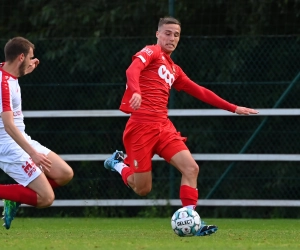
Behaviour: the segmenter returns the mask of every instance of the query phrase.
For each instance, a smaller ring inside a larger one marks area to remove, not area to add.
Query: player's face
[[[163,24],[156,33],[157,40],[157,44],[160,45],[163,51],[168,54],[171,54],[176,48],[180,38],[180,33],[181,29],[179,25],[175,24]]]
[[[26,69],[30,66],[31,62],[31,58],[32,60],[34,56],[33,54],[33,50],[34,49],[30,48],[29,52],[25,58],[24,53],[23,56],[23,60],[20,65],[19,68],[19,77],[24,76],[26,73]]]

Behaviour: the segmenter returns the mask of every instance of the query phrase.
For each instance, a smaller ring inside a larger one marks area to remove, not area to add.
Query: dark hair
[[[174,18],[170,16],[166,16],[168,17],[160,18],[158,25],[158,27],[159,29],[162,25],[167,24],[176,24],[180,26],[181,28],[181,24],[179,20]]]
[[[30,49],[31,47],[34,51],[35,46],[28,40],[22,37],[14,37],[7,42],[4,48],[5,60],[5,61],[10,62],[14,61],[19,55],[23,53],[25,57],[28,55]]]

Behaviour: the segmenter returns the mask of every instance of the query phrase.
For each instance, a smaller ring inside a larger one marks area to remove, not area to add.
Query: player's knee
[[[65,179],[67,183],[73,179],[74,175],[74,173],[72,169],[70,168],[66,174],[65,177]]]
[[[138,195],[140,196],[144,196],[148,195],[151,191],[151,187],[142,187],[144,188],[140,188],[135,190]]]
[[[56,179],[58,185],[61,186],[63,186],[67,184],[73,179],[74,173],[72,169],[70,168],[65,171],[64,172],[58,179],[57,177],[57,181]]]
[[[38,200],[37,207],[39,208],[43,208],[48,207],[52,205],[55,198],[55,196],[53,192],[52,194],[48,194],[42,197],[39,197]]]
[[[184,167],[183,175],[185,175],[185,176],[193,178],[193,177],[197,177],[199,173],[199,167],[197,163],[196,162],[192,164],[185,168]]]

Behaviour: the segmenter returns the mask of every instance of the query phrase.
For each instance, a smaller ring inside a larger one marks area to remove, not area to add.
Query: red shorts
[[[148,172],[152,170],[152,157],[156,154],[163,158],[168,162],[170,162],[171,158],[177,153],[183,150],[188,150],[187,146],[185,145],[186,137],[182,137],[179,132],[177,132],[172,122],[168,118],[163,122],[139,122],[132,119],[128,120],[123,136],[123,142],[125,147],[125,151],[127,155],[126,159],[124,161],[125,164],[130,166],[133,171],[137,173]]]

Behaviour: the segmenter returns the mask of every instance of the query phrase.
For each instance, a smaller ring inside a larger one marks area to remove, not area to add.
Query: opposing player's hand
[[[139,108],[140,108],[141,103],[142,99],[140,94],[136,93],[135,92],[132,96],[132,97],[129,102],[132,109],[137,110]]]
[[[26,70],[26,74],[30,73],[38,66],[39,62],[40,61],[36,58],[32,59],[31,58],[31,62],[30,64]]]
[[[50,172],[51,164],[51,162],[45,154],[43,154],[36,152],[36,153],[31,155],[32,160],[36,165],[36,166],[40,168],[43,173],[45,171]]]
[[[244,115],[257,114],[260,112],[254,109],[243,107],[238,106],[235,111],[235,113],[239,114],[240,115]]]

